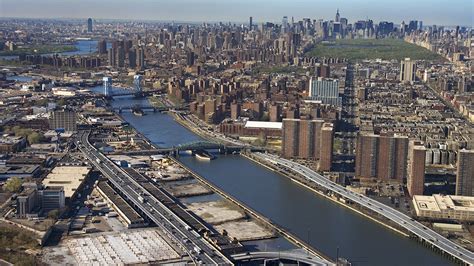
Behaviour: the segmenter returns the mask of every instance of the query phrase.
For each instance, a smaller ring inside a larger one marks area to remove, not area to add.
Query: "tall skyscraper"
[[[193,66],[194,64],[195,59],[195,55],[193,51],[188,51],[187,54],[187,65],[189,66]]]
[[[474,196],[474,150],[467,150],[463,149],[458,151],[457,165],[456,188],[456,195],[467,196]]]
[[[340,17],[339,10],[338,8],[336,14],[335,18],[335,22],[340,22]]]
[[[426,149],[422,143],[418,141],[411,141],[409,145],[408,166],[407,188],[410,195],[412,197],[415,195],[423,195],[424,189],[425,173],[425,169]]]
[[[140,92],[142,91],[142,87],[141,85],[143,77],[140,75],[134,75],[134,82],[133,80],[135,90],[137,91],[135,92]]]
[[[137,68],[142,69],[146,68],[145,67],[145,52],[143,47],[138,47],[136,50],[137,64]]]
[[[92,33],[93,31],[93,22],[92,18],[88,18],[87,23],[87,32]]]
[[[328,104],[337,106],[341,106],[342,102],[342,98],[339,95],[339,81],[336,79],[327,79],[319,78],[316,80],[311,77],[309,85],[309,97],[313,100],[319,100],[324,104]]]
[[[253,28],[253,19],[250,15],[249,20],[249,29],[252,30]]]
[[[125,65],[125,50],[122,43],[121,42],[121,46],[120,44],[119,47],[117,51],[117,58],[116,56],[117,62],[117,66],[120,67],[124,67]]]
[[[117,55],[119,46],[119,42],[115,40],[115,41],[112,42],[112,46],[111,49],[108,50],[108,65],[114,67],[118,66],[117,65]]]
[[[101,54],[107,54],[107,43],[105,39],[103,39],[98,42],[98,53]]]
[[[414,82],[416,77],[416,62],[411,60],[410,58],[405,58],[405,59],[401,61],[400,76],[400,81],[405,82]]]
[[[402,181],[406,176],[406,171],[408,151],[408,138],[401,136],[382,136],[370,134],[371,135],[359,135],[356,147],[356,176],[363,178],[375,178],[385,180],[396,179]]]
[[[136,68],[137,66],[137,58],[136,51],[134,49],[130,49],[128,52],[128,66],[131,68]]]
[[[281,31],[281,33],[287,33],[288,31],[288,17],[286,16],[284,16],[282,20]]]
[[[333,125],[330,123],[326,123],[322,120],[283,119],[282,144],[282,156],[288,158],[295,158],[319,160],[319,165],[318,169],[322,171],[326,171],[330,170],[331,166],[333,146]]]
[[[112,78],[110,77],[103,77],[103,82],[104,94],[105,96],[109,96],[111,94],[112,86]]]

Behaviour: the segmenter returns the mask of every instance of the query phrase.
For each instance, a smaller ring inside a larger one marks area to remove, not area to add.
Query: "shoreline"
[[[281,174],[287,178],[301,186],[302,186],[319,195],[327,199],[351,210],[378,224],[383,226],[409,239],[410,235],[382,221],[367,214],[362,211],[341,202],[327,195],[316,189],[311,187],[292,177],[286,174],[284,174],[277,170],[267,165],[252,158],[248,155],[241,153],[243,157],[262,166],[271,171]],[[210,139],[202,133],[198,133],[185,122],[176,115],[172,115],[177,122],[199,136],[205,139]]]
[[[285,230],[271,220],[244,204],[209,181],[189,168],[176,158],[171,156],[170,155],[170,160],[177,164],[187,172],[192,175],[195,179],[205,186],[211,189],[215,193],[243,209],[254,218],[262,223],[266,226],[268,226],[277,232],[283,237],[298,247],[306,250],[319,258],[327,261],[330,263],[334,263],[333,259],[311,246],[307,243],[295,236]],[[159,147],[153,143],[134,127],[130,125],[134,130],[145,142],[153,147]],[[188,130],[195,131],[190,129],[184,122],[179,119],[177,115],[168,113],[170,115],[180,124]],[[124,122],[128,122],[119,114],[115,113],[120,120]],[[202,135],[197,135],[199,136],[204,138]]]
[[[316,189],[311,187],[292,177],[286,174],[284,174],[257,160],[245,154],[240,154],[244,157],[270,170],[278,173],[288,178],[292,181],[305,188],[310,190],[320,196],[351,210],[379,224],[400,234],[405,237],[410,237],[409,235],[402,231],[375,218],[370,216],[370,215],[363,212],[340,201],[327,195]]]

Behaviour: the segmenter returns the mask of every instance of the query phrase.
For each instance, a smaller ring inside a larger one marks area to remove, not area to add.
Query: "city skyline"
[[[244,0],[240,1],[232,0],[224,3],[211,0],[198,1],[188,0],[166,1],[156,1],[146,0],[136,1],[122,0],[114,1],[106,0],[99,3],[91,0],[79,1],[73,0],[69,1],[45,0],[36,1],[28,0],[1,0],[0,5],[0,17],[49,18],[74,18],[79,19],[91,17],[97,19],[153,20],[160,21],[201,22],[248,22],[248,17],[253,16],[254,24],[267,21],[280,22],[283,16],[293,17],[298,20],[304,17],[329,19],[333,19],[336,9],[340,10],[341,16],[353,21],[370,18],[375,21],[392,21],[397,24],[414,19],[423,21],[425,25],[433,24],[451,26],[457,25],[472,26],[473,22],[472,14],[473,6],[471,1],[457,0],[452,1],[438,0],[432,1],[426,0],[411,2],[407,0],[395,1],[383,1],[369,0],[369,3],[352,0],[338,0],[330,2],[305,0],[291,1],[275,1],[262,0],[256,1]],[[46,4],[49,9],[43,9]],[[73,7],[74,13],[70,12]]]

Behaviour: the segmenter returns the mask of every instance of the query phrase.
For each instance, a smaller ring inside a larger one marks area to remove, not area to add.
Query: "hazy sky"
[[[253,16],[255,22],[271,21],[279,22],[284,15],[298,19],[303,17],[333,19],[337,8],[339,8],[342,17],[347,17],[351,22],[357,19],[371,18],[375,21],[386,20],[399,23],[403,20],[407,21],[413,19],[422,20],[425,25],[431,24],[446,25],[459,25],[472,26],[474,13],[473,0],[0,0],[0,17],[60,18],[84,18],[91,17],[96,19],[107,18],[161,20],[188,21],[218,21],[247,22],[249,16]]]

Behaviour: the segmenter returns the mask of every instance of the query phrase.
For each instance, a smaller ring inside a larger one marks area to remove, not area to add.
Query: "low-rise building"
[[[0,153],[8,153],[20,151],[22,149],[26,147],[26,140],[24,137],[18,136],[9,136],[5,135],[0,138]]]
[[[447,195],[439,195],[427,196],[415,195],[413,198],[413,204],[418,217],[428,218],[436,220],[446,220],[469,221],[474,221],[474,197]]]
[[[75,197],[77,192],[81,187],[88,176],[91,170],[91,168],[84,166],[59,166],[54,168],[42,182],[45,187],[57,187],[59,186],[64,188],[64,195],[66,199],[71,199]]]
[[[12,177],[25,178],[33,178],[38,177],[41,171],[40,166],[38,165],[8,165],[6,166],[0,166],[0,180],[6,180]]]

